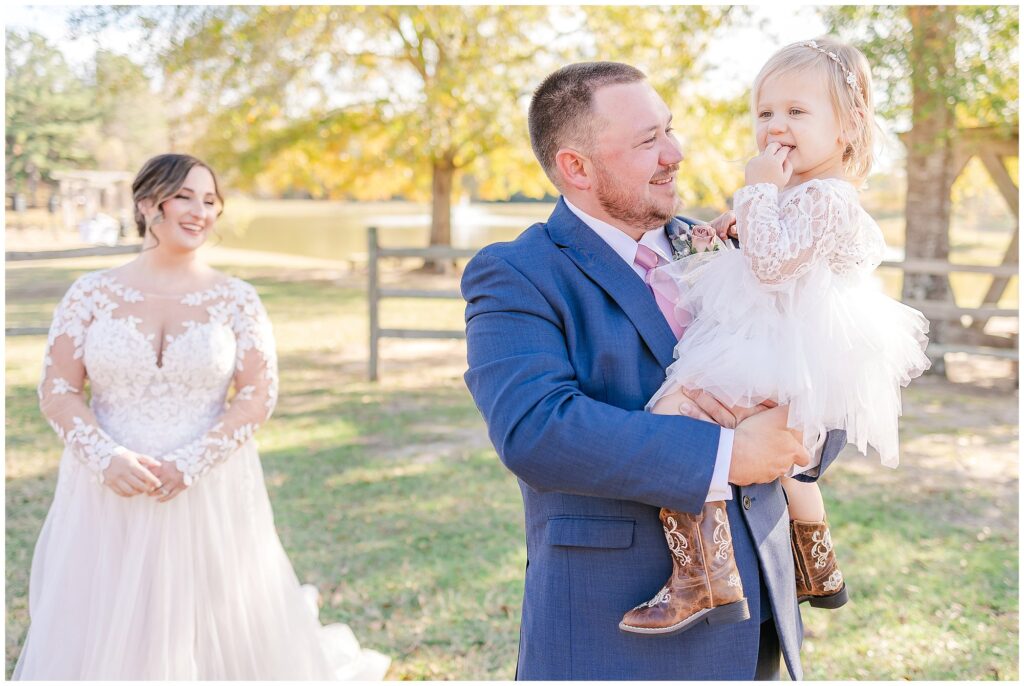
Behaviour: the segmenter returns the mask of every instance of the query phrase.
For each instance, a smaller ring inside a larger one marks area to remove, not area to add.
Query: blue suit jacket
[[[675,636],[642,636],[618,630],[622,613],[651,597],[668,577],[672,565],[658,517],[659,506],[697,513],[705,502],[716,457],[720,427],[685,417],[653,415],[642,409],[664,380],[676,341],[646,284],[607,244],[560,201],[546,224],[531,226],[513,242],[494,244],[480,251],[466,267],[461,287],[467,306],[468,369],[465,378],[501,460],[519,479],[526,517],[527,563],[517,677],[521,679],[635,679],[658,680],[751,679],[755,672],[760,621],[774,615],[786,664],[794,679],[802,676],[799,654],[803,631],[796,599],[785,496],[778,482],[734,489],[728,509],[736,557],[752,616],[743,623],[714,627],[703,624]],[[839,431],[826,440],[821,466],[806,481],[823,471],[846,442]]]

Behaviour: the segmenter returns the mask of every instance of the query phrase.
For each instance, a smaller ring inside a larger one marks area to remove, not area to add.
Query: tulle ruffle
[[[255,444],[251,441],[179,496],[164,504],[145,496],[122,498],[95,482],[88,470],[69,453],[62,456],[56,494],[37,543],[32,566],[29,603],[31,624],[13,676],[17,679],[76,680],[244,680],[381,679],[389,666],[389,658],[361,647],[350,629],[342,624],[319,625],[314,588],[301,588],[276,532]]]
[[[653,286],[676,301],[676,317],[689,324],[675,351],[677,360],[668,368],[666,382],[648,405],[679,387],[707,390],[727,405],[751,406],[769,399],[789,405],[789,426],[803,431],[806,447],[811,448],[821,432],[830,429],[846,429],[849,442],[866,454],[869,447],[876,449],[884,466],[896,467],[899,458],[898,419],[901,413],[900,389],[931,366],[925,351],[929,321],[919,312],[882,294],[864,275],[837,276],[820,264],[799,278],[774,285],[761,284],[751,273],[740,250],[731,249],[685,258],[655,271]]]

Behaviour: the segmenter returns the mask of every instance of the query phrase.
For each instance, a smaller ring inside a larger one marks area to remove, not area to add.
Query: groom
[[[502,462],[519,478],[526,516],[527,563],[517,678],[688,680],[778,678],[780,651],[794,679],[802,677],[799,655],[802,630],[795,592],[786,503],[778,479],[793,463],[806,465],[809,457],[785,425],[786,407],[753,412],[723,407],[702,392],[682,404],[689,417],[647,414],[642,408],[664,380],[678,338],[641,276],[647,271],[640,257],[655,254],[663,265],[673,252],[666,233],[677,232],[675,178],[683,156],[671,126],[671,113],[640,71],[622,63],[598,62],[569,65],[548,76],[535,92],[529,110],[530,139],[537,158],[562,196],[548,221],[528,228],[513,242],[486,247],[467,265],[462,282],[466,311],[469,367],[465,378]],[[619,631],[621,615],[653,595],[669,575],[671,563],[658,515],[660,506],[697,513],[711,494],[726,500],[737,563],[751,613],[749,620],[725,625],[702,624],[670,636],[647,636]],[[841,432],[833,432],[823,446],[816,478],[845,443]]]

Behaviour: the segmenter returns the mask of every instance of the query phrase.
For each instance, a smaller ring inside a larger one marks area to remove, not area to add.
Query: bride
[[[173,680],[380,679],[389,667],[389,657],[361,648],[346,625],[319,626],[313,588],[300,586],[277,535],[253,434],[274,408],[278,384],[275,347],[269,320],[253,286],[204,265],[196,255],[219,215],[223,203],[213,172],[202,161],[186,155],[164,154],[147,161],[133,183],[137,225],[144,240],[142,254],[125,266],[83,275],[71,287],[56,310],[50,330],[39,392],[41,409],[66,445],[60,464],[55,496],[35,549],[31,572],[29,605],[31,625],[13,675],[15,679],[80,680],[147,679]]]

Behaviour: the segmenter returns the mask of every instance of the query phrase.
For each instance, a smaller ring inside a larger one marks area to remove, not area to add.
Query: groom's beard
[[[596,196],[603,209],[612,217],[631,227],[646,231],[663,226],[675,215],[675,201],[668,203],[660,203],[651,198],[644,198],[617,181],[616,176],[607,169],[599,159],[593,159],[597,175],[595,189]]]

